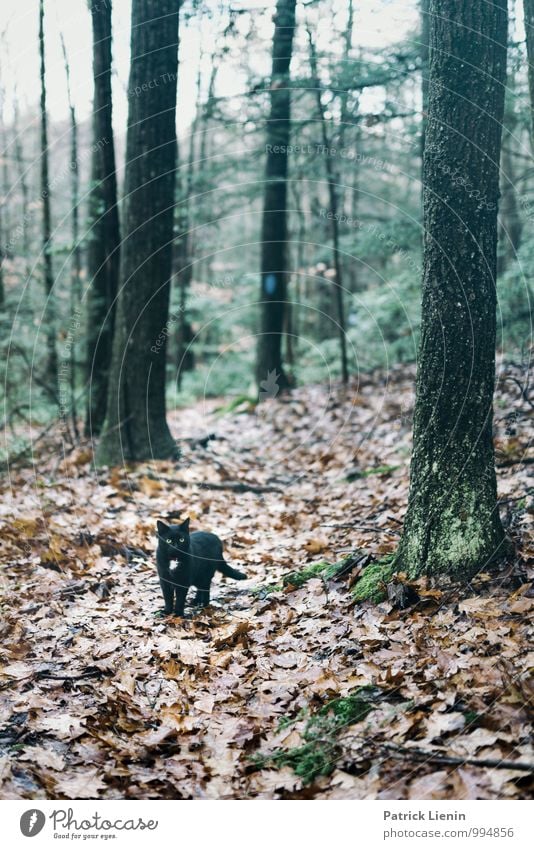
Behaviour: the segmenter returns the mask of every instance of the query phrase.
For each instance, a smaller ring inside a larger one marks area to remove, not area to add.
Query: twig
[[[400,759],[406,757],[419,761],[446,765],[457,766],[469,765],[482,768],[511,769],[527,772],[534,772],[534,763],[530,763],[521,761],[514,761],[507,759],[478,759],[474,758],[444,755],[438,753],[426,752],[424,750],[412,749],[403,747],[396,751],[390,752],[390,756]],[[383,748],[389,750],[393,748],[393,744],[381,744]]]
[[[267,492],[284,492],[280,488],[268,485],[260,486],[238,481],[230,481],[223,483],[215,483],[199,481],[195,481],[175,480],[174,483],[180,486],[188,487],[191,486],[198,486],[203,489],[224,490],[230,490],[239,493],[250,492],[260,494]]]
[[[395,535],[399,535],[400,531],[383,527],[362,525],[359,525],[355,523],[330,524],[326,523],[319,523],[321,526],[335,528],[352,528],[367,531],[371,531],[378,534],[383,532],[388,533]]]
[[[528,377],[525,386],[516,378],[510,375],[503,377],[503,382],[510,381],[516,384],[520,390],[523,399],[530,407],[534,409],[534,402],[531,401],[529,397],[529,388]]]
[[[511,467],[515,465],[529,465],[534,464],[534,457],[529,457],[525,458],[516,459],[504,460],[506,461],[496,463],[497,468],[502,468]]]

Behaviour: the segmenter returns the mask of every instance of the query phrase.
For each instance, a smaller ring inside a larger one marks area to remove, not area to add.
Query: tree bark
[[[133,0],[125,186],[124,236],[121,255],[120,290],[108,393],[106,419],[97,457],[97,463],[111,465],[126,459],[137,460],[177,456],[177,449],[166,422],[165,407],[166,344],[168,333],[169,294],[172,262],[173,218],[177,147],[176,136],[176,101],[179,4],[174,0]]]
[[[325,111],[322,100],[315,48],[310,28],[308,34],[310,50],[310,59],[312,75],[312,84],[314,88],[321,129],[328,186],[330,208],[331,216],[330,220],[332,237],[333,257],[335,272],[335,298],[337,317],[337,327],[340,346],[340,360],[342,381],[345,386],[348,382],[348,367],[346,343],[346,334],[343,295],[343,287],[342,268],[339,250],[339,230],[338,199],[336,181],[331,155],[331,143],[327,129]]]
[[[419,353],[409,505],[395,565],[412,576],[423,574],[467,579],[505,550],[504,535],[498,512],[492,431],[493,395],[495,373],[497,204],[499,193],[499,167],[506,73],[507,22],[506,0],[489,4],[483,0],[459,3],[454,0],[430,0],[430,77],[429,110],[424,159],[424,224],[425,232],[421,342]]]
[[[531,115],[531,131],[530,133],[532,149],[534,153],[534,0],[524,0],[523,4],[524,8],[524,23],[525,29],[528,64],[528,81],[530,97]]]
[[[429,9],[430,0],[420,0],[420,19],[421,25],[420,34],[421,42],[420,46],[421,66],[421,93],[422,105],[421,128],[420,144],[421,156],[421,170],[423,163],[428,110],[429,94],[429,46],[430,32]]]
[[[87,298],[87,330],[86,375],[88,390],[86,417],[86,431],[87,435],[100,433],[105,417],[120,262],[120,232],[117,193],[116,164],[112,122],[112,1],[93,0],[91,6],[93,37],[93,65],[94,87],[91,176],[91,189],[89,199],[90,230],[88,238],[88,262],[89,288]]]
[[[18,177],[18,181],[21,191],[22,245],[22,249],[25,262],[25,283],[29,290],[31,278],[31,265],[29,260],[30,252],[28,226],[29,212],[29,193],[27,179],[27,167],[24,161],[24,151],[20,129],[18,96],[16,90],[13,102],[13,129],[15,140],[14,148]]]
[[[72,237],[71,258],[72,262],[70,298],[70,324],[69,331],[70,337],[69,352],[69,403],[72,428],[75,438],[79,438],[76,396],[76,341],[74,337],[74,329],[77,324],[76,313],[81,297],[81,248],[79,242],[79,190],[78,127],[75,107],[72,98],[70,79],[70,65],[63,34],[60,33],[64,61],[71,129],[71,159],[70,163],[71,177],[71,231]]]
[[[5,98],[5,91],[2,85],[0,88],[0,148],[3,160],[1,172],[0,191],[0,311],[3,311],[5,307],[5,294],[4,273],[3,264],[5,256],[8,232],[9,228],[5,219],[6,217],[5,212],[7,204],[8,194],[8,187],[6,177],[6,167],[8,143],[4,118]]]
[[[272,71],[270,87],[271,106],[267,128],[264,206],[262,224],[261,274],[261,321],[257,355],[256,374],[258,384],[269,379],[281,389],[286,388],[289,382],[284,370],[282,360],[282,342],[287,290],[287,189],[288,157],[285,147],[289,143],[291,127],[290,102],[290,70],[295,22],[295,0],[277,0],[272,55]]]
[[[46,300],[44,319],[47,349],[47,360],[46,367],[48,379],[54,390],[57,386],[58,378],[58,363],[55,333],[56,315],[53,288],[54,282],[52,262],[51,215],[49,172],[48,129],[47,110],[45,45],[44,28],[44,0],[40,0],[39,7],[39,45],[40,67],[40,108],[41,130],[41,148],[40,152],[42,213],[42,242],[44,273],[44,284]]]

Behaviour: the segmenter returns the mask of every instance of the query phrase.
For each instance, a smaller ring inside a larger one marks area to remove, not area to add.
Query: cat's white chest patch
[[[169,568],[170,571],[173,572],[181,566],[181,561],[171,561]]]

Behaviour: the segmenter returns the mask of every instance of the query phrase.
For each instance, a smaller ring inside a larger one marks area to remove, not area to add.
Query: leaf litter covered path
[[[172,415],[171,424],[184,449],[180,463],[153,462],[111,471],[92,471],[88,445],[62,457],[45,446],[34,468],[13,470],[3,484],[1,541],[3,610],[0,687],[0,793],[3,798],[419,799],[424,798],[526,798],[533,790],[531,732],[527,717],[533,694],[532,609],[534,605],[532,543],[526,534],[533,516],[528,457],[530,403],[520,368],[509,365],[510,380],[500,382],[496,405],[497,452],[503,515],[517,548],[513,558],[491,573],[480,574],[467,588],[398,584],[389,587],[389,602],[355,604],[350,591],[364,564],[394,551],[406,505],[414,374],[407,369],[365,377],[344,396],[337,390],[313,386],[251,408],[246,401],[226,413],[212,400]],[[248,573],[249,581],[217,583],[210,608],[181,621],[156,615],[162,604],[154,564],[156,517],[172,519],[189,514],[194,529],[213,530],[224,539],[228,562]]]

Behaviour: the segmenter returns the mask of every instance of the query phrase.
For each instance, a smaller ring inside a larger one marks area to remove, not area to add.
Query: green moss
[[[351,472],[344,478],[349,481],[365,478],[375,475],[387,475],[401,467],[398,465],[383,465],[360,471],[356,470]]]
[[[215,413],[218,415],[222,415],[238,411],[238,408],[243,407],[243,409],[238,412],[249,412],[257,406],[258,399],[247,395],[239,395],[227,404],[220,407],[216,408]]]
[[[282,586],[292,586],[296,588],[300,587],[309,580],[313,578],[318,577],[326,571],[331,565],[328,561],[321,561],[319,562],[310,564],[299,570],[293,571],[282,577]]]
[[[266,597],[271,593],[281,591],[288,587],[299,588],[312,578],[322,577],[326,580],[331,580],[344,570],[347,562],[354,555],[349,555],[340,561],[332,563],[328,561],[321,561],[304,566],[302,569],[292,571],[284,575],[281,581],[275,584],[267,585],[262,585],[252,588],[251,592],[262,597]]]
[[[470,730],[479,723],[483,716],[477,712],[471,710],[467,710],[462,714],[464,715],[466,727],[470,725]]]
[[[259,769],[269,766],[283,767],[288,766],[307,784],[313,782],[317,777],[330,774],[334,770],[336,761],[341,752],[337,737],[343,729],[364,720],[374,708],[373,702],[376,698],[376,687],[360,687],[348,696],[330,701],[308,719],[302,737],[304,742],[301,746],[278,750],[269,755],[252,757],[252,762]],[[286,727],[296,720],[290,720],[282,727]]]
[[[364,570],[361,576],[356,584],[352,593],[354,598],[358,601],[370,600],[377,603],[385,599],[386,595],[385,586],[391,579],[396,570],[394,564],[394,555],[387,555],[379,561],[369,564]]]
[[[330,702],[319,711],[319,715],[327,716],[330,715],[334,718],[336,727],[348,726],[363,720],[374,707],[369,700],[374,695],[374,688],[363,687],[357,689],[353,695],[336,699]]]

